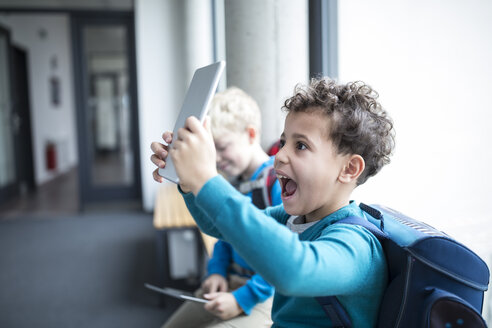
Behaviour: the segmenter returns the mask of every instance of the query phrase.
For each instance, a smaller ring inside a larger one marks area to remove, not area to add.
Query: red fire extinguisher
[[[55,170],[56,168],[56,145],[52,142],[47,142],[46,147],[46,161],[47,169],[50,170]]]

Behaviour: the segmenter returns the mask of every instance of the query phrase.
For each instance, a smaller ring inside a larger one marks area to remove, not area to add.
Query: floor
[[[37,218],[56,217],[76,214],[79,210],[78,178],[77,169],[75,168],[68,172],[38,187],[34,191],[30,191],[16,198],[10,200],[5,203],[0,205],[0,218],[5,219],[12,219],[24,217]]]
[[[81,211],[79,200],[78,172],[76,167],[42,185],[31,191],[25,193],[0,205],[0,219],[35,218],[57,218],[62,216],[66,217],[72,215],[79,214]],[[133,211],[141,209],[140,201],[127,201],[123,202],[110,202],[87,204],[84,205],[84,212],[89,212],[93,211],[98,212],[102,211],[109,212],[116,210],[120,211],[123,210]],[[104,168],[101,168],[97,171],[108,171]]]
[[[148,213],[120,211],[122,212],[87,213],[47,218],[23,218],[0,221],[0,327],[75,327],[120,327],[159,327],[179,304],[168,299],[162,307],[160,294],[143,287],[145,283],[158,284],[156,253],[155,231],[152,224],[152,215]]]
[[[4,292],[0,297],[1,311],[0,326],[28,327],[34,325],[40,327],[64,326],[81,327],[133,327],[137,326],[158,327],[179,304],[168,299],[164,308],[161,296],[144,288],[143,282],[157,283],[157,279],[151,280],[157,273],[155,258],[155,235],[151,215],[122,206],[117,208],[86,207],[80,212],[77,169],[74,169],[29,192],[0,205],[0,220],[3,236],[1,242],[3,251],[0,261],[4,270],[0,271],[0,290],[5,291],[7,285],[14,291],[6,296]],[[24,285],[34,287],[15,302],[11,302],[18,288],[22,287],[16,270],[25,273]],[[92,301],[90,294],[81,301],[71,294],[83,294],[83,286],[91,286],[95,284],[100,287],[97,292],[98,297]],[[19,316],[19,311],[31,312],[41,307],[46,313],[36,318]],[[79,277],[75,285],[70,278],[77,272],[87,279],[83,285]],[[49,294],[51,301],[34,306],[35,301]],[[67,302],[75,306],[65,313],[57,313]],[[4,276],[16,276],[14,284],[2,284],[2,281],[11,281]],[[17,253],[23,251],[32,257],[20,256],[25,261],[19,261]],[[66,284],[71,292],[65,293],[63,288],[55,289],[61,284]],[[54,245],[50,250],[49,245],[56,242],[65,242],[64,246]],[[123,234],[125,223],[131,227]],[[25,235],[34,228],[33,237]],[[97,257],[102,257],[100,263],[96,264]],[[21,232],[13,232],[9,230],[15,228]],[[119,229],[113,229],[111,225],[117,225]],[[7,309],[5,304],[13,305]],[[106,286],[100,286],[105,281]]]

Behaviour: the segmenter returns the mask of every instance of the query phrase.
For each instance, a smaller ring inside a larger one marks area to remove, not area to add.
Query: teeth
[[[279,179],[284,178],[284,179],[288,179],[288,177],[281,175],[277,174],[277,178]]]

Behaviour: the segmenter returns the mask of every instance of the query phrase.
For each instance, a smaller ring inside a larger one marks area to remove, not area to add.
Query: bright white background
[[[492,263],[492,217],[490,213],[492,173],[491,121],[492,117],[492,66],[489,62],[492,58],[492,2],[484,0],[461,1],[457,0],[377,1],[349,0],[339,2],[339,73],[341,81],[363,80],[379,92],[381,102],[393,117],[397,133],[396,148],[392,163],[356,191],[355,199],[366,202],[385,204],[447,232],[481,255],[488,263]]]

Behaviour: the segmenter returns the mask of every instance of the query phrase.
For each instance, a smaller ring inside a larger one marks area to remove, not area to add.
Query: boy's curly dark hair
[[[306,112],[321,111],[331,118],[332,123],[329,135],[339,154],[357,154],[363,157],[366,167],[357,180],[357,185],[363,184],[368,178],[378,173],[383,166],[390,162],[390,156],[394,148],[394,137],[393,122],[377,100],[379,94],[369,86],[360,81],[343,84],[338,84],[334,81],[327,78],[312,78],[310,85],[296,85],[293,96],[285,101],[283,108],[286,112]]]

